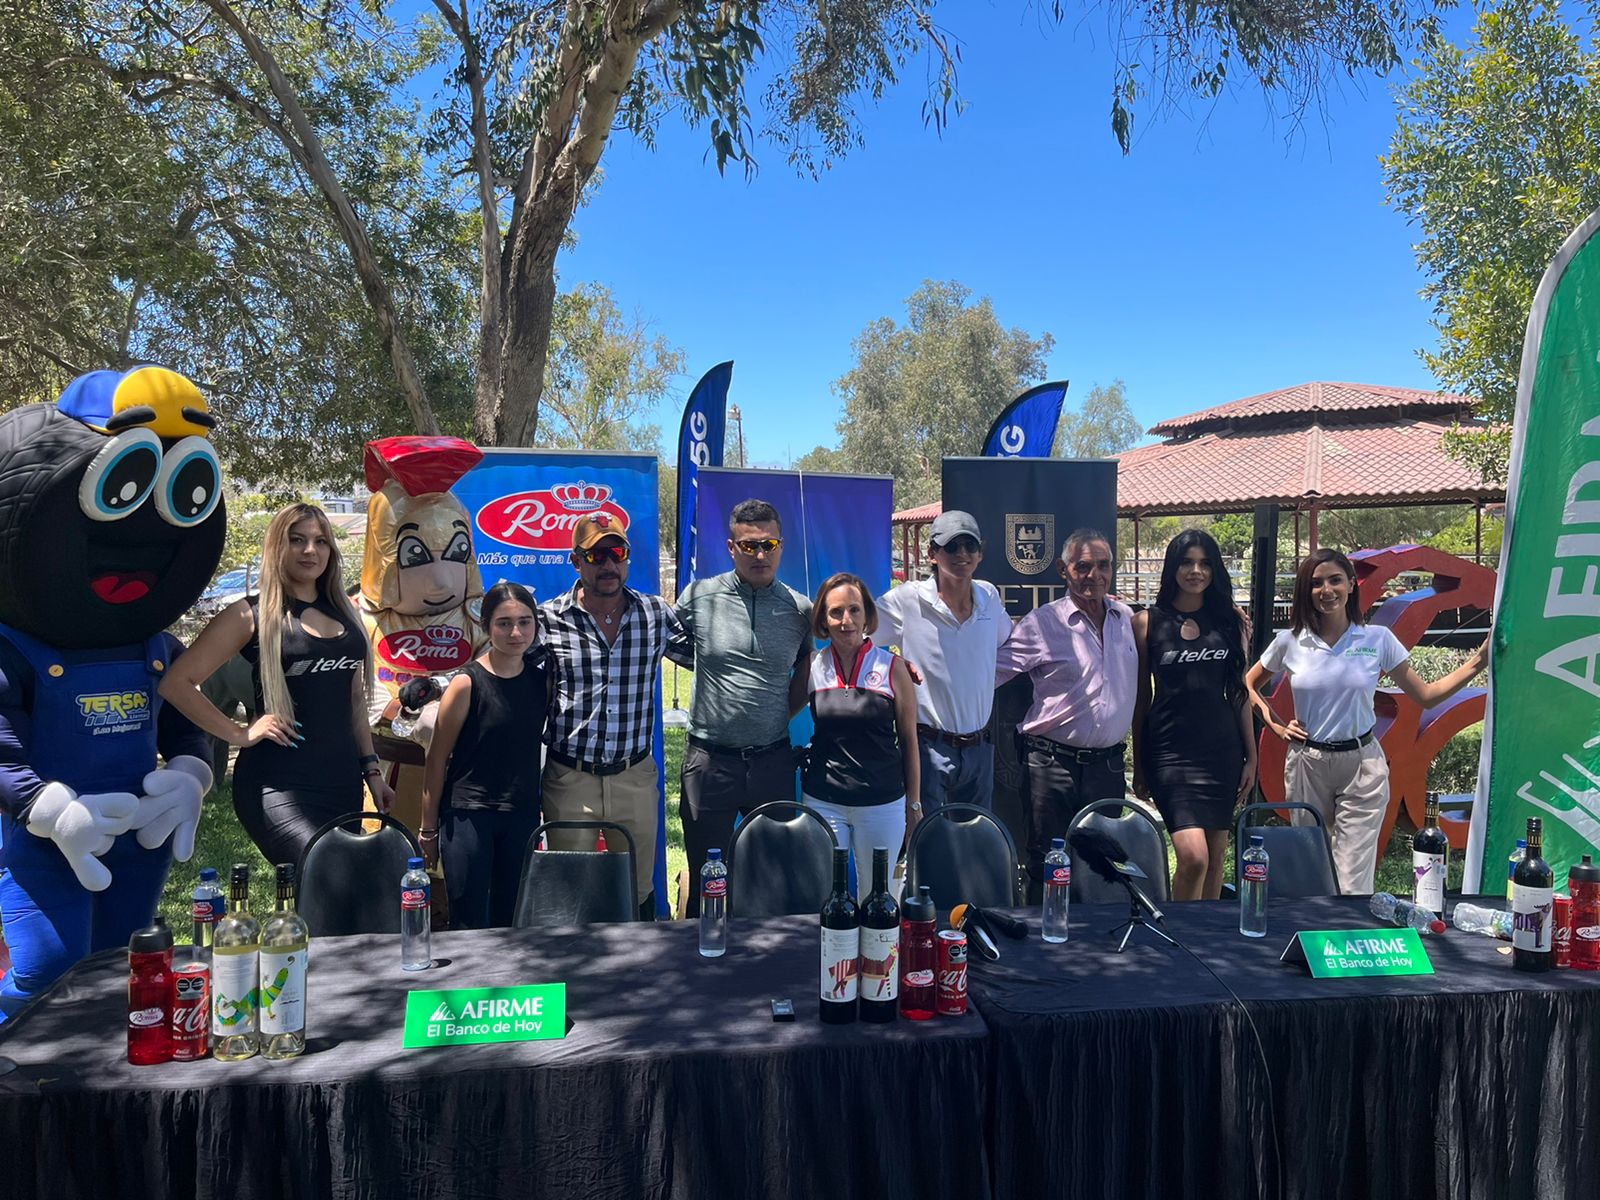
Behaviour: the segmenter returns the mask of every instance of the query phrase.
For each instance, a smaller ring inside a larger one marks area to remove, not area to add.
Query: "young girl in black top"
[[[1229,576],[1215,541],[1201,530],[1184,530],[1167,547],[1156,603],[1134,617],[1133,628],[1139,653],[1139,683],[1133,726],[1135,795],[1156,803],[1171,836],[1177,860],[1172,887],[1174,900],[1215,899],[1220,895],[1228,836],[1237,800],[1251,791],[1256,775],[1256,742],[1243,677],[1246,648]]]
[[[441,702],[425,767],[421,843],[430,868],[442,857],[454,928],[502,927],[511,925],[526,844],[540,820],[541,750],[549,702],[549,677],[543,646],[534,647],[537,624],[534,596],[521,584],[501,582],[486,592],[480,617],[490,648],[451,681]]]
[[[263,541],[260,594],[236,602],[212,620],[189,651],[176,660],[161,684],[162,697],[211,734],[241,748],[235,767],[233,795],[236,814],[269,863],[296,863],[313,835],[326,820],[361,809],[363,780],[380,812],[388,809],[394,796],[378,769],[367,718],[367,696],[371,673],[370,646],[342,585],[341,559],[330,523],[320,507],[295,503],[274,516]],[[237,653],[250,662],[260,719],[244,728],[223,714],[197,688]]]

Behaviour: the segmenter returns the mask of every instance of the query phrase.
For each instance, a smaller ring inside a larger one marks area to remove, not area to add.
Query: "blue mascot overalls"
[[[203,795],[211,783],[207,737],[175,709],[161,705],[156,686],[182,645],[164,629],[191,606],[217,567],[225,530],[218,463],[205,435],[212,423],[203,398],[188,380],[162,368],[144,367],[123,373],[97,372],[73,382],[56,405],[28,406],[0,416],[0,920],[13,968],[0,982],[0,1023],[87,954],[122,944],[153,917],[172,858],[190,858]]]

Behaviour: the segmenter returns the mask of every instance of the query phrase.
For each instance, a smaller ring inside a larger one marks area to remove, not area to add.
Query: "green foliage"
[[[1054,339],[1047,333],[1035,338],[1020,328],[1004,330],[988,297],[971,303],[971,290],[958,283],[928,281],[907,299],[905,325],[885,316],[871,323],[853,342],[857,364],[832,386],[845,411],[836,428],[841,437],[836,469],[893,474],[898,508],[927,503],[939,497],[944,456],[978,454],[985,432],[1004,405],[1029,383],[1040,380]]]
[[[1235,513],[1220,516],[1211,522],[1207,530],[1217,542],[1220,549],[1225,556],[1244,556],[1253,552],[1254,532],[1254,519],[1251,514]]]
[[[1104,458],[1118,455],[1138,442],[1144,432],[1126,400],[1126,384],[1117,378],[1108,386],[1092,385],[1082,405],[1063,412],[1053,451],[1056,457],[1075,458]]]
[[[1399,125],[1383,163],[1389,201],[1420,229],[1417,258],[1429,281],[1423,292],[1433,304],[1440,342],[1424,359],[1445,387],[1482,398],[1482,415],[1509,426],[1513,414],[1525,323],[1537,283],[1566,235],[1600,204],[1600,95],[1593,83],[1600,71],[1600,50],[1565,21],[1560,5],[1508,0],[1480,10],[1467,48],[1433,42],[1419,72],[1399,94]],[[1464,429],[1449,439],[1450,450],[1496,480],[1506,476],[1509,440],[1505,430],[1488,435]],[[1592,6],[1580,9],[1592,23]]]

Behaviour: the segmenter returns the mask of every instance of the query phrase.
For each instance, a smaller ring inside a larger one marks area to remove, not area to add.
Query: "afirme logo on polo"
[[[565,552],[571,550],[574,527],[586,514],[599,512],[617,522],[619,532],[626,530],[630,520],[627,512],[610,498],[613,490],[610,486],[580,481],[556,484],[545,490],[523,492],[502,496],[483,505],[476,515],[477,528],[492,539],[522,548]]]
[[[1014,570],[1022,574],[1040,574],[1052,564],[1055,538],[1055,514],[1028,513],[1022,514],[1008,514],[1005,518],[1005,545],[1007,561]]]

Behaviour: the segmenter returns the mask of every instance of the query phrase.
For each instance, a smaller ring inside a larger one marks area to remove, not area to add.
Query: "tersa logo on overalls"
[[[143,690],[82,694],[75,697],[86,727],[92,728],[147,720],[150,715],[150,697],[148,692]]]
[[[537,550],[570,552],[574,528],[579,520],[591,513],[603,513],[611,517],[622,532],[629,526],[628,513],[611,499],[612,488],[579,480],[574,483],[557,484],[546,490],[522,492],[492,500],[479,509],[476,519],[477,527],[490,538],[513,546]]]

